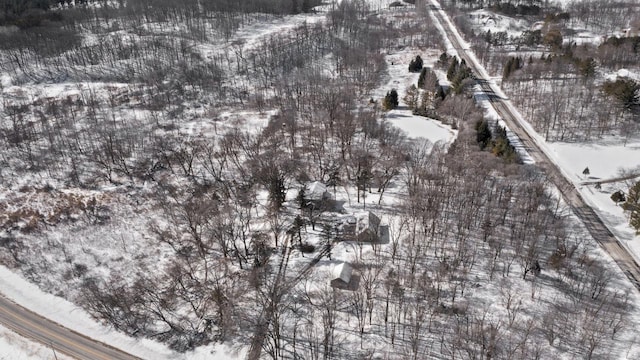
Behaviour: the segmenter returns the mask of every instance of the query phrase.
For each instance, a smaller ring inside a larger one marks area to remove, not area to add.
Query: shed
[[[316,181],[305,184],[305,195],[306,199],[310,201],[317,202],[330,199],[330,194],[327,190],[326,185],[319,181]]]
[[[340,288],[344,289],[349,287],[350,281],[351,283],[352,268],[349,263],[343,262],[334,267],[332,273],[332,278],[330,282],[332,287],[336,288]]]

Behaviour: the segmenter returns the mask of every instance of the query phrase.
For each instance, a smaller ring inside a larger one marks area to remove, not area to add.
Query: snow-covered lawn
[[[628,216],[619,205],[615,204],[610,198],[612,193],[620,190],[626,193],[630,185],[640,180],[640,178],[617,182],[605,183],[601,185],[601,189],[597,189],[595,184],[581,184],[584,182],[603,181],[620,177],[624,174],[634,173],[640,173],[640,140],[629,141],[625,146],[622,139],[613,138],[593,143],[549,143],[548,145],[555,160],[578,188],[583,197],[596,211],[600,217],[621,242],[625,246],[631,250],[636,259],[640,259],[640,238],[628,224]],[[589,175],[584,175],[582,171],[589,167]]]
[[[408,66],[411,60],[420,55],[426,67],[433,67],[440,53],[436,50],[422,51],[415,49],[407,49],[387,56],[388,70],[387,83],[373,92],[377,100],[381,102],[387,92],[394,88],[398,91],[400,106],[396,109],[390,111],[384,116],[388,121],[405,132],[410,139],[423,138],[428,140],[433,144],[440,142],[450,143],[455,137],[458,132],[447,125],[445,125],[438,121],[420,116],[414,115],[408,107],[403,99],[406,93],[406,89],[411,85],[417,85],[419,73],[412,73],[408,71]]]

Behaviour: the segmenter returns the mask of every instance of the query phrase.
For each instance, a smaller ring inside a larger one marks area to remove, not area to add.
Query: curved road
[[[519,137],[525,149],[534,160],[537,166],[541,167],[551,182],[558,188],[567,204],[569,204],[575,214],[584,224],[592,236],[618,265],[636,288],[640,291],[640,266],[631,254],[624,248],[591,207],[588,206],[572,182],[566,178],[558,167],[538,144],[533,137],[520,121],[512,104],[507,100],[501,97],[496,85],[490,82],[486,77],[484,68],[468,55],[470,50],[463,46],[452,23],[447,20],[439,4],[435,0],[430,0],[432,5],[429,6],[431,12],[440,23],[447,37],[459,55],[473,71],[477,81],[499,115],[505,122],[513,133]]]
[[[7,328],[27,338],[34,340],[52,348],[56,351],[77,359],[85,360],[138,360],[139,358],[100,342],[93,340],[89,338],[42,317],[21,306],[20,306],[0,295],[0,323]]]

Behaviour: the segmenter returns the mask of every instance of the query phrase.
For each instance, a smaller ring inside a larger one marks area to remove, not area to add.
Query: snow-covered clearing
[[[481,9],[472,12],[467,15],[472,25],[477,30],[485,32],[489,31],[493,34],[500,32],[503,32],[512,37],[519,37],[524,31],[532,29],[532,25],[527,21],[521,18],[514,18],[502,15],[485,9]]]
[[[387,56],[387,65],[388,73],[386,76],[387,80],[385,84],[373,92],[374,97],[379,100],[383,99],[387,91],[394,89],[398,91],[400,103],[399,107],[386,113],[384,117],[395,126],[403,130],[409,138],[423,138],[428,140],[434,144],[439,142],[450,143],[455,136],[457,132],[447,125],[445,125],[438,121],[413,114],[406,104],[404,98],[406,94],[406,90],[409,86],[417,84],[418,74],[408,72],[407,68],[410,61],[419,54],[423,59],[425,67],[433,67],[440,53],[436,50],[430,50],[426,52],[422,52],[418,49],[407,49],[397,53],[393,53]]]
[[[609,180],[631,174],[640,174],[640,141],[635,139],[624,144],[625,140],[617,138],[590,143],[564,143],[556,142],[548,144],[554,159],[560,167],[561,166],[570,179],[578,188],[581,194],[596,211],[600,217],[623,245],[632,252],[638,262],[640,259],[640,237],[628,224],[629,215],[611,199],[611,195],[617,191],[627,192],[631,185],[640,180],[640,177],[616,182],[605,182]],[[599,189],[595,186],[597,181],[604,181]],[[588,175],[582,174],[586,168],[590,169]],[[581,184],[586,181],[591,184]]]

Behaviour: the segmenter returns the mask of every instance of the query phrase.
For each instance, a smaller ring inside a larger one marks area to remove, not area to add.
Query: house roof
[[[333,270],[333,279],[331,280],[338,280],[338,279],[344,282],[345,283],[349,283],[351,276],[352,272],[352,268],[351,267],[348,263],[342,262],[334,267]]]
[[[380,223],[380,219],[376,215],[369,211],[357,214],[356,215],[357,222],[356,229],[357,235],[366,230],[371,230],[375,232]]]
[[[305,185],[305,197],[309,200],[318,201],[323,200],[327,191],[326,185],[318,181],[314,181]]]

